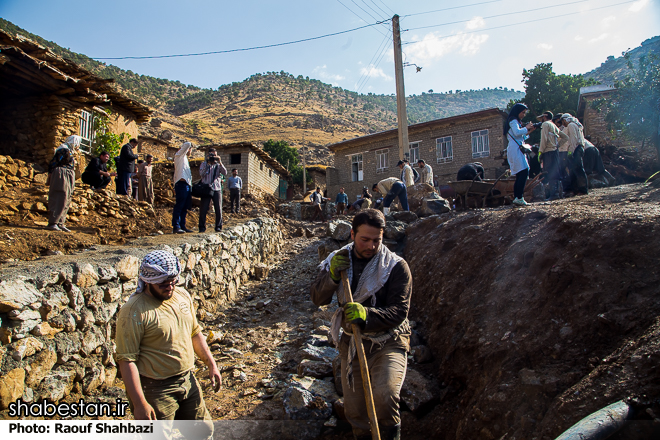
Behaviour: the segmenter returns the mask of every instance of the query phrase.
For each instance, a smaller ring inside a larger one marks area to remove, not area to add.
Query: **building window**
[[[85,151],[91,151],[91,147],[94,135],[93,124],[93,118],[92,113],[82,109],[80,119],[80,127],[79,134],[81,137],[81,149]]]
[[[488,129],[485,130],[477,131],[471,133],[472,147],[472,158],[488,157],[490,153],[489,146]]]
[[[269,170],[269,177],[272,177],[272,170]]]
[[[262,163],[260,163],[260,169],[262,172],[264,168],[264,164]]]
[[[389,149],[383,149],[375,151],[376,157],[376,172],[379,173],[385,172],[388,168],[389,160]]]
[[[234,154],[230,154],[230,164],[233,165],[241,164],[241,153],[238,153]]]
[[[436,151],[437,163],[445,163],[453,161],[452,136],[447,137],[437,138],[436,141]]]
[[[351,156],[352,181],[363,181],[363,163],[362,154],[357,154]]]
[[[419,149],[421,142],[413,142],[409,144],[409,161],[411,164],[415,164],[420,158],[419,153]]]

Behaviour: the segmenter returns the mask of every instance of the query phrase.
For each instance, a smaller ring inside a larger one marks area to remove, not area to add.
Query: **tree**
[[[269,139],[263,146],[264,151],[279,162],[282,166],[287,167],[292,176],[293,183],[302,185],[303,179],[303,172],[299,157],[298,150],[292,147],[285,141],[276,141]],[[311,183],[309,176],[308,177],[308,183]]]
[[[93,154],[98,155],[103,151],[109,152],[110,158],[108,162],[108,169],[116,169],[116,166],[114,158],[119,156],[121,148],[125,139],[128,139],[129,135],[128,133],[115,134],[109,129],[109,117],[112,113],[110,109],[106,109],[105,113],[94,114],[94,128],[95,136],[92,149]]]
[[[644,142],[650,139],[656,146],[660,158],[660,141],[658,137],[660,126],[660,57],[654,54],[644,57],[640,57],[638,67],[634,66],[629,53],[624,53],[624,57],[631,72],[624,80],[615,82],[616,91],[612,100],[597,100],[592,104],[596,110],[607,110],[605,120],[608,124],[608,129],[612,131],[620,130],[622,135],[633,141]]]

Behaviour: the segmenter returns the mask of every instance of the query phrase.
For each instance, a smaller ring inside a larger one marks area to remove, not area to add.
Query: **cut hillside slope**
[[[618,80],[622,80],[632,73],[628,67],[628,60],[623,56],[616,57],[614,56],[609,56],[606,61],[602,63],[599,67],[583,75],[587,79],[593,78],[602,83],[611,84]],[[660,55],[660,35],[643,41],[640,46],[628,51],[629,58],[634,65],[638,65],[640,58],[653,54]]]
[[[443,383],[437,406],[415,423],[414,431],[426,433],[424,438],[452,439],[552,439],[585,416],[620,399],[634,395],[647,395],[650,400],[660,398],[660,373],[657,368],[660,351],[656,339],[660,316],[659,289],[660,238],[657,233],[660,217],[660,188],[637,184],[597,190],[586,196],[549,203],[535,204],[525,209],[505,208],[429,217],[408,228],[406,254],[415,281],[410,317],[421,325],[436,360],[425,367]]]

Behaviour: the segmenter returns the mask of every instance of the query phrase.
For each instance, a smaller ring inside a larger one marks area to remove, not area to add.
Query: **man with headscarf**
[[[177,286],[181,268],[177,257],[168,251],[158,250],[146,255],[141,263],[137,290],[121,308],[117,318],[116,335],[116,359],[120,368],[132,412],[136,420],[196,420],[202,422],[195,424],[181,424],[176,426],[186,438],[209,438],[213,432],[212,420],[204,402],[201,387],[193,373],[195,366],[195,355],[207,365],[212,387],[216,392],[220,390],[222,378],[196,318],[192,299],[186,290]],[[173,424],[164,424],[165,437],[170,438]]]
[[[75,135],[71,135],[56,150],[53,158],[48,167],[48,177],[47,182],[49,186],[49,197],[48,201],[49,215],[48,225],[45,229],[56,231],[71,232],[65,225],[68,211],[74,190],[75,184],[75,173],[74,169],[75,165],[74,154],[79,150],[82,137]]]
[[[175,205],[173,209],[173,217],[172,219],[173,233],[180,234],[193,231],[186,228],[186,219],[187,213],[192,204],[192,174],[188,159],[192,151],[192,142],[184,142],[175,155],[174,162],[175,169],[174,176]]]
[[[536,118],[542,122],[540,143],[539,148],[539,159],[543,165],[543,169],[547,174],[545,178],[550,189],[549,194],[549,199],[555,199],[560,197],[562,193],[560,168],[559,157],[559,147],[560,139],[568,139],[567,135],[559,130],[557,126],[552,121],[554,116],[551,111],[547,111]]]
[[[584,137],[582,124],[574,117],[568,113],[564,113],[562,117],[561,121],[568,136],[568,151],[570,174],[570,189],[576,194],[582,193],[588,195],[588,180],[583,166],[584,148]]]
[[[137,147],[138,143],[137,139],[131,139],[128,143],[122,146],[119,157],[120,159],[117,168],[118,175],[116,180],[117,184],[116,194],[127,195],[131,194],[131,177],[134,172],[135,174],[135,163],[138,158],[138,155],[133,153],[133,148]]]
[[[383,440],[399,439],[401,426],[399,410],[400,391],[405,375],[411,330],[407,319],[412,289],[412,277],[406,262],[382,244],[383,234],[386,224],[383,214],[375,209],[365,209],[353,218],[351,234],[353,242],[330,254],[319,266],[319,272],[311,287],[311,299],[317,306],[330,304],[336,291],[339,306],[332,319],[331,332],[334,343],[339,347],[341,362],[341,378],[344,395],[344,412],[353,429],[354,436],[358,439],[371,439],[370,426],[363,389],[361,372],[356,354],[356,341],[351,331],[351,325],[356,324],[362,328],[362,341],[366,355],[380,435]],[[341,273],[345,269],[353,295],[353,302],[348,302],[341,280]]]

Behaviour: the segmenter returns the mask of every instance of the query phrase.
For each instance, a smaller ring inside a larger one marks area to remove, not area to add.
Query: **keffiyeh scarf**
[[[172,253],[162,250],[158,250],[149,253],[143,258],[139,271],[138,278],[138,285],[135,293],[141,293],[148,284],[160,284],[168,280],[178,278],[181,269],[179,261]]]

